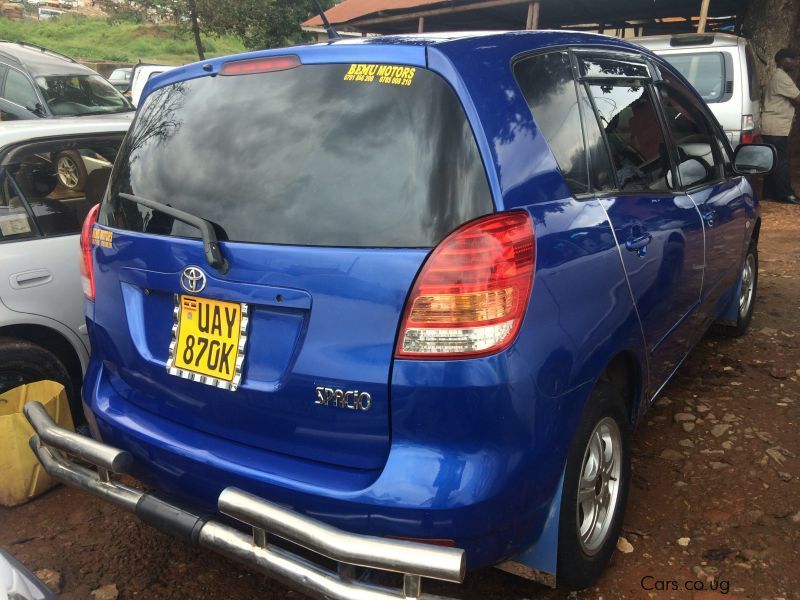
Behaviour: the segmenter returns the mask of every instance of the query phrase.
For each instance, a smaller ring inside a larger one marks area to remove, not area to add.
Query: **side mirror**
[[[44,108],[39,101],[35,103],[31,103],[25,106],[26,110],[27,110],[38,117],[42,118],[46,116]]]
[[[678,164],[678,171],[681,182],[684,187],[690,187],[708,178],[708,166],[702,161],[696,158],[687,158]],[[671,190],[675,188],[671,170],[666,175],[667,184]]]
[[[756,175],[767,174],[772,171],[776,161],[776,153],[775,149],[772,145],[762,144],[744,144],[738,146],[734,154],[733,166],[736,173],[742,175]]]

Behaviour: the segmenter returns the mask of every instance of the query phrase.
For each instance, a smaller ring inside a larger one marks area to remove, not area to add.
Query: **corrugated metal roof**
[[[434,8],[440,5],[444,6],[453,3],[448,1],[414,0],[346,0],[326,11],[327,18],[333,24],[338,24],[384,11],[399,11],[419,7]],[[322,21],[318,15],[301,24],[305,26],[322,26]]]
[[[415,30],[414,13],[436,9],[459,8],[458,12],[440,12],[432,19],[426,19],[426,29],[432,24],[436,30],[451,29],[503,29],[524,28],[527,3],[522,0],[518,2],[498,2],[487,5],[486,0],[345,0],[325,12],[331,24],[348,25],[365,30],[386,32]],[[696,16],[700,9],[701,0],[603,0],[540,0],[540,27],[558,27],[578,24],[603,22],[609,24],[634,19],[652,19],[676,16]],[[737,13],[740,0],[710,0],[709,17],[729,16]],[[317,16],[306,21],[302,26],[321,26],[321,19]],[[374,21],[378,18],[395,16],[390,23],[380,25]],[[475,10],[463,11],[463,6],[477,3]],[[396,17],[405,14],[410,15],[407,22],[398,21]],[[366,20],[370,24],[367,28],[360,27]]]

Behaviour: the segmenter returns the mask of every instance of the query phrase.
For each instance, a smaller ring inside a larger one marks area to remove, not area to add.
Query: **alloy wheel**
[[[606,417],[598,422],[589,438],[584,454],[577,494],[577,532],[581,548],[587,555],[594,555],[602,548],[610,531],[620,495],[620,478],[622,466],[622,436],[618,425],[614,419]]]
[[[68,156],[61,156],[58,161],[57,170],[59,180],[63,186],[69,189],[73,189],[77,187],[79,182],[79,168],[72,158]]]
[[[742,279],[739,301],[739,317],[744,319],[749,312],[752,304],[755,284],[755,256],[751,251],[747,256],[742,270],[741,281]]]

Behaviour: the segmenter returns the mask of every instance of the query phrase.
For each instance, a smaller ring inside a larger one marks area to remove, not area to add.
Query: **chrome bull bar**
[[[349,533],[233,487],[224,488],[218,499],[219,511],[252,527],[252,535],[151,493],[142,491],[113,480],[111,475],[126,473],[133,461],[129,453],[58,427],[39,402],[30,402],[24,406],[24,414],[36,433],[30,440],[31,447],[46,471],[55,478],[96,495],[134,513],[144,522],[188,542],[212,549],[258,570],[309,596],[322,599],[361,600],[396,600],[400,599],[445,600],[440,597],[421,593],[422,577],[461,583],[465,575],[465,555],[462,549],[435,546],[415,542]],[[355,579],[356,566],[403,574],[403,589],[375,585]],[[271,534],[338,563],[338,568],[335,572],[268,541]],[[77,457],[98,467],[96,471],[76,463],[69,456]]]

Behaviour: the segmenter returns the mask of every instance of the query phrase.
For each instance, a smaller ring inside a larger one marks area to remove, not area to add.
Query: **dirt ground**
[[[563,594],[489,568],[469,576],[463,588],[427,584],[423,589],[470,599],[641,598],[708,598],[800,599],[800,390],[800,271],[796,256],[800,243],[800,207],[763,203],[758,302],[749,334],[737,340],[709,335],[700,343],[635,432],[632,487],[624,530],[628,553],[618,551],[596,587],[577,594]],[[0,509],[0,544],[32,570],[47,569],[57,572],[63,599],[85,599],[100,586],[115,585],[121,599],[140,598],[299,598],[303,596],[208,551],[184,545],[140,524],[133,516],[77,490],[60,487],[32,502],[14,509]]]

